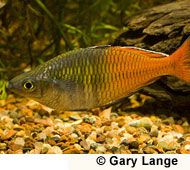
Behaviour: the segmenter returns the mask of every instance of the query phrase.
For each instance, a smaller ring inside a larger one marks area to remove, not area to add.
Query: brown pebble
[[[101,143],[103,143],[105,141],[106,137],[103,135],[97,135],[96,142]]]
[[[102,124],[104,126],[110,126],[112,122],[113,121],[111,121],[105,120],[107,121],[103,121]]]
[[[76,127],[76,130],[80,131],[82,133],[90,133],[92,129],[92,125],[85,123],[83,123],[79,125]]]
[[[85,150],[89,150],[90,149],[90,145],[84,140],[80,142],[80,144]]]
[[[140,135],[137,139],[137,140],[139,144],[146,143],[150,138],[151,137],[147,134],[144,134]]]
[[[9,131],[5,131],[5,132],[1,137],[2,140],[7,140],[13,137],[16,133],[16,131],[14,130],[7,130]]]
[[[169,117],[165,119],[162,121],[162,122],[168,125],[170,124],[174,124],[175,122],[173,117]]]
[[[23,147],[30,149],[30,148],[34,148],[34,139],[28,138],[26,138],[25,141],[25,146]]]
[[[35,121],[33,122],[44,125],[45,126],[52,126],[53,124],[52,120],[50,119],[39,119],[37,118],[33,120]]]
[[[87,117],[87,116],[83,118],[83,120],[85,123],[94,124],[96,121],[97,120],[93,117]]]
[[[16,135],[18,137],[26,137],[26,134],[24,130],[21,130],[17,132]]]
[[[167,142],[161,141],[163,142],[159,142],[158,145],[159,147],[164,148],[162,149],[166,151],[173,150],[174,150],[178,148],[179,146],[179,144],[178,143],[173,141],[174,142]]]
[[[153,124],[153,122],[147,117],[142,118],[137,120],[134,120],[128,123],[129,126],[138,127],[143,127],[147,129],[150,129]]]
[[[69,114],[68,114],[70,119],[75,120],[80,120],[81,118],[78,113],[79,112],[69,112]]]
[[[62,140],[61,139],[60,135],[57,134],[53,136],[52,135],[51,139],[57,142],[58,141]]]
[[[183,134],[184,132],[184,128],[180,125],[173,125],[174,132],[175,131]]]
[[[139,143],[137,141],[133,141],[129,143],[129,148],[131,148],[138,149]]]
[[[109,126],[105,126],[104,128],[104,132],[111,131],[112,129],[113,128]]]
[[[61,141],[65,141],[69,139],[68,138],[66,135],[62,135],[60,138]]]
[[[126,125],[125,128],[128,133],[133,134],[139,130],[135,127],[131,127],[133,126]]]
[[[109,120],[110,120],[111,112],[111,107],[107,109],[106,109],[99,113],[99,117],[103,120],[105,121],[106,119],[106,121]]]
[[[96,154],[95,150],[91,149],[90,149],[88,153],[91,154]]]
[[[129,146],[120,146],[120,154],[131,154],[131,152],[128,147]]]
[[[123,117],[119,117],[116,119],[116,123],[117,122],[119,127],[121,127],[125,125],[126,123],[125,118]]]
[[[52,140],[53,139],[48,139],[47,141],[50,145],[54,146],[52,145],[56,145],[56,141]]]
[[[52,146],[54,147],[49,148],[47,154],[62,154],[63,153],[60,147],[56,146]]]
[[[180,148],[180,153],[185,154],[190,154],[190,141],[186,142],[184,142],[182,146]]]
[[[7,148],[7,144],[5,143],[0,143],[0,150],[5,150]]]
[[[131,149],[137,149],[139,146],[138,140],[137,142],[135,138],[131,138],[127,140],[125,139],[120,143],[122,144],[129,147]]]
[[[13,151],[15,151],[23,148],[23,146],[22,145],[18,145],[13,142],[10,142],[9,144],[9,148]]]
[[[63,150],[63,154],[79,154],[83,152],[78,150],[79,149],[73,148],[69,148],[71,149],[68,149],[64,151]]]
[[[144,153],[149,154],[157,154],[158,152],[154,149],[150,147],[147,147],[143,149],[144,151]]]
[[[158,127],[154,125],[151,127],[150,134],[150,136],[153,137],[157,137],[158,135]]]
[[[21,149],[17,149],[19,150],[14,151],[14,154],[23,154],[23,150]]]

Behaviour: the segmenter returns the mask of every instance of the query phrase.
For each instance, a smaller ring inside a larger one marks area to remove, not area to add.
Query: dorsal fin
[[[149,50],[141,49],[143,48],[134,47],[127,46],[129,47],[127,47],[123,46],[125,47],[118,46],[114,46],[116,47],[112,47],[118,50],[122,50],[126,51],[125,50],[129,52],[134,52],[132,53],[140,54],[154,58],[161,58],[169,56],[170,55],[164,54],[166,53],[157,52]]]
[[[101,45],[99,46],[95,46],[89,47],[87,48],[94,49],[103,49],[111,47],[111,45]]]
[[[106,45],[102,45],[100,46],[95,46],[89,47],[87,48],[95,49],[99,49],[112,48],[118,50],[122,50],[126,51],[127,50],[128,52],[132,52],[138,54],[140,54],[154,58],[161,58],[169,56],[169,55],[164,53],[152,51],[153,50],[148,50],[136,47],[130,46],[116,46]]]

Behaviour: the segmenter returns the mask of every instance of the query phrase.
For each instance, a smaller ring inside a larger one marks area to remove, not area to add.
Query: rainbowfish
[[[14,92],[33,99],[41,103],[58,111],[73,110],[87,110],[112,104],[113,103],[132,94],[142,88],[158,80],[161,76],[170,75],[175,76],[190,83],[190,38],[188,38],[179,49],[169,56],[169,55],[163,53],[146,50],[140,48],[134,47],[106,46],[98,46],[75,50],[59,55],[30,71],[22,74],[10,80],[8,88]]]

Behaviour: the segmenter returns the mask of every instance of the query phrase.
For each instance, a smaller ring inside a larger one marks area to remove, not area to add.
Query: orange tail
[[[171,58],[174,62],[174,71],[176,72],[174,72],[177,77],[185,81],[190,83],[190,37],[182,44],[183,45],[170,56],[173,58]]]

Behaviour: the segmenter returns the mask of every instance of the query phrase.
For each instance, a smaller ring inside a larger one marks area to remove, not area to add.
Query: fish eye
[[[29,80],[24,83],[24,88],[27,90],[33,90],[34,88],[34,83],[31,81]]]

